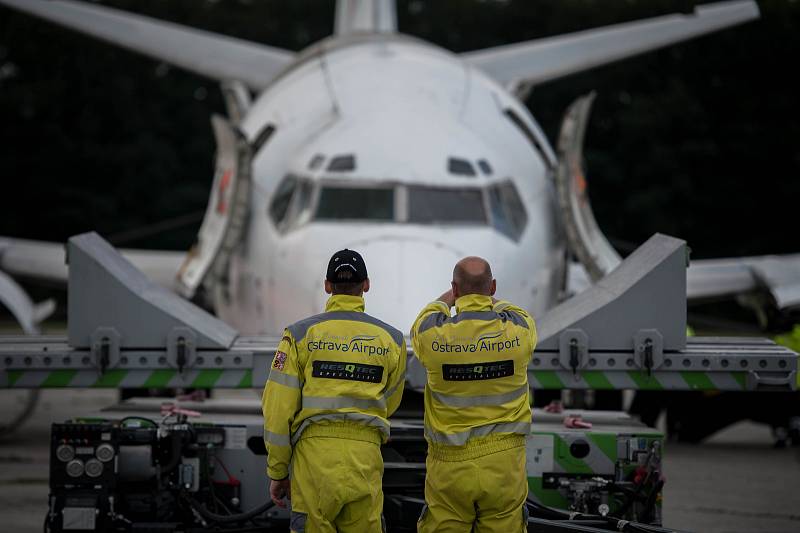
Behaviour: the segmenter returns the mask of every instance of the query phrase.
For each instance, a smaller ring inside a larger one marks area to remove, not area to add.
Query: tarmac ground
[[[667,479],[664,497],[664,524],[669,527],[692,532],[723,533],[787,533],[800,531],[800,449],[774,449],[770,430],[767,426],[741,422],[716,434],[699,446],[668,442],[665,451],[665,471]],[[113,390],[43,390],[39,405],[29,421],[14,434],[0,440],[0,530],[18,533],[41,532],[47,507],[49,443],[49,426],[51,422],[63,421],[82,412],[90,411],[116,402],[118,393]],[[22,401],[22,394],[14,391],[0,391],[0,420]],[[258,394],[249,391],[216,394],[221,398],[228,394]]]

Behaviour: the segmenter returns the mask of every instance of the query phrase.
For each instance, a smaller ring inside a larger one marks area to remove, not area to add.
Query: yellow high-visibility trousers
[[[379,443],[333,437],[312,437],[302,439],[295,445],[291,465],[291,484],[292,496],[291,531],[295,533],[381,533],[383,529],[382,518],[383,497],[382,486],[383,463]]]
[[[513,448],[466,460],[450,461],[435,458],[429,453],[426,462],[427,470],[425,488],[426,507],[418,522],[418,533],[519,533],[527,531],[527,517],[525,502],[528,492],[525,455],[525,446]]]

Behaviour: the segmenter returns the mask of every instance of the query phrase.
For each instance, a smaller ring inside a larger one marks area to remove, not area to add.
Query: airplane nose
[[[365,295],[366,312],[408,334],[411,326],[419,311],[427,304],[449,289],[454,265],[464,255],[461,251],[447,244],[434,241],[411,239],[376,238],[349,243],[346,247],[358,251],[364,259],[368,270],[371,288]]]

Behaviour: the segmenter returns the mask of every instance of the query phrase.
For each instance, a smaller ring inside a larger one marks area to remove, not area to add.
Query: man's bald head
[[[455,266],[453,273],[453,288],[455,293],[459,296],[470,294],[477,294],[489,296],[493,295],[495,291],[495,284],[489,263],[484,259],[479,257],[471,256],[459,261]]]

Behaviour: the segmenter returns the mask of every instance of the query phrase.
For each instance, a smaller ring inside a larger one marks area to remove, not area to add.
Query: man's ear
[[[367,279],[365,279],[362,286],[363,292],[364,293],[368,292],[370,288],[370,281],[368,277]]]
[[[454,299],[456,299],[460,297],[460,293],[459,292],[457,286],[455,282],[451,281],[451,288],[453,295]]]
[[[331,282],[326,279],[325,281],[324,279],[324,289],[326,294],[332,294],[332,286]]]
[[[493,279],[491,285],[490,296],[494,296],[496,292],[496,279]]]

